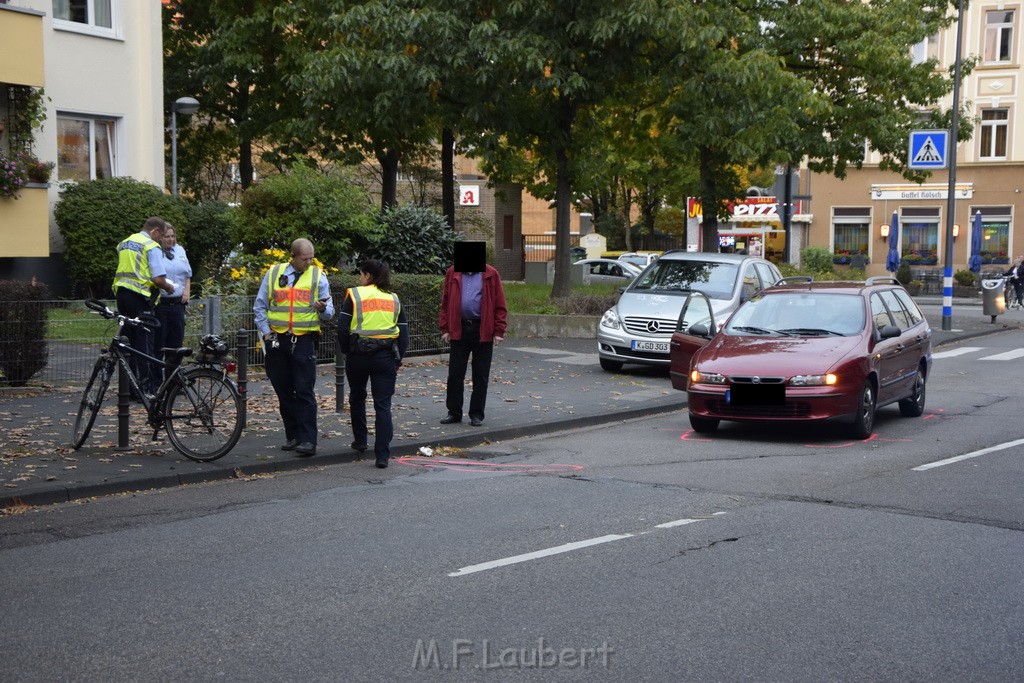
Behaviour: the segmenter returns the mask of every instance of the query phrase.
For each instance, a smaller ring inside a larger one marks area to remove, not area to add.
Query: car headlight
[[[718,373],[703,373],[695,368],[690,374],[690,380],[694,383],[719,384],[726,384],[726,376]]]
[[[792,386],[833,386],[837,384],[838,380],[838,376],[831,373],[819,375],[798,375],[791,378],[789,384]]]
[[[609,309],[604,313],[600,322],[600,326],[617,330],[621,329],[621,323],[618,316],[613,309]]]

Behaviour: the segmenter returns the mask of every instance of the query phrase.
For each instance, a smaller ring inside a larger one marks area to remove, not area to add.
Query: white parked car
[[[628,252],[619,256],[618,260],[632,263],[639,266],[641,269],[645,268],[659,258],[661,254],[646,252]]]
[[[589,284],[613,284],[624,286],[629,284],[642,272],[642,268],[632,263],[613,259],[596,258],[594,259],[585,259],[575,262],[571,267],[582,269],[583,273],[583,282]]]

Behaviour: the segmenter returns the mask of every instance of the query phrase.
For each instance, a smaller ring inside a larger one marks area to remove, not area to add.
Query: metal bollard
[[[248,342],[249,334],[247,330],[239,329],[236,334],[237,354],[237,383],[238,389],[241,399],[241,422],[243,429],[247,426],[247,376]]]
[[[335,412],[338,414],[344,414],[345,374],[345,356],[340,347],[340,342],[336,336],[335,343],[335,378],[336,394],[335,399],[336,405]]]
[[[118,451],[130,450],[130,386],[127,373],[122,365],[118,363]]]

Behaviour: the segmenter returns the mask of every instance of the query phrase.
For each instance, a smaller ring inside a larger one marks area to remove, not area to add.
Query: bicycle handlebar
[[[101,315],[106,319],[111,320],[115,318],[125,323],[142,327],[148,331],[162,327],[160,322],[153,314],[143,313],[141,317],[134,318],[130,318],[110,309],[100,301],[96,299],[86,299],[84,302],[87,308]]]

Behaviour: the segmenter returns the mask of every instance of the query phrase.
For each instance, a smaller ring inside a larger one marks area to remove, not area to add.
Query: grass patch
[[[80,340],[87,340],[113,337],[116,330],[116,322],[109,321],[88,309],[80,302],[73,302],[69,305],[51,308],[48,312],[48,317],[46,338],[51,341]]]
[[[528,284],[512,281],[503,283],[509,313],[519,314],[535,314],[566,315],[579,314],[577,302],[581,299],[592,300],[615,300],[618,295],[618,285],[585,285],[581,284],[572,286],[572,296],[566,299],[552,300],[551,295],[552,286],[545,284]],[[601,312],[609,307],[605,306]]]

